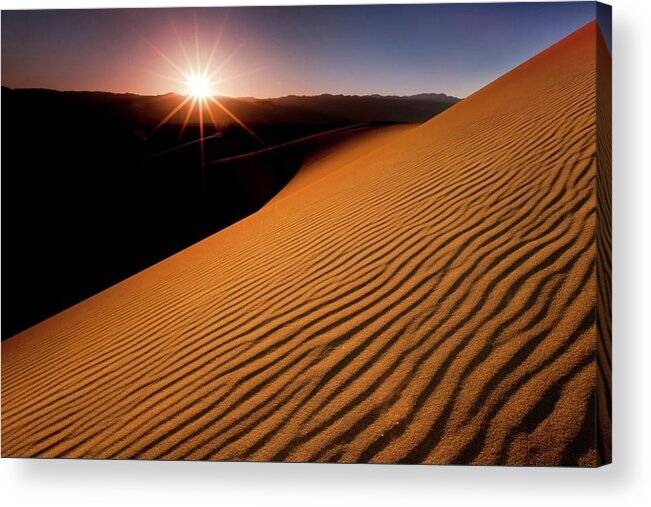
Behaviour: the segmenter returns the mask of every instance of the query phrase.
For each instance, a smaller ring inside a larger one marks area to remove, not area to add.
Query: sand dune
[[[414,128],[412,124],[398,124],[389,126],[375,127],[364,127],[357,129],[356,133],[339,142],[328,145],[311,153],[305,161],[304,165],[295,177],[274,197],[271,201],[282,199],[308,186],[316,184],[324,177],[332,175],[338,171],[355,170],[358,165],[353,162],[381,148],[391,142],[397,142],[403,134]]]
[[[2,343],[2,456],[437,463],[598,465],[609,460],[609,318],[594,315],[609,304],[610,166],[595,157],[608,155],[609,133],[596,129],[597,64],[610,67],[610,58],[594,23],[590,24],[426,123],[398,135],[366,139],[364,150],[332,153],[307,165],[292,186],[255,214],[155,266]],[[598,111],[605,122],[609,110]]]

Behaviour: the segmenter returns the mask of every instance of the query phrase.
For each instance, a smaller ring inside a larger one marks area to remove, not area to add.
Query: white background
[[[651,505],[651,411],[650,280],[651,182],[651,118],[650,103],[651,2],[644,0],[613,0],[614,109],[614,186],[613,190],[614,216],[614,464],[597,470],[474,467],[257,464],[241,463],[124,462],[0,459],[0,496],[5,505],[65,505],[69,507],[92,505],[145,505],[193,507],[209,503],[217,505],[302,505],[399,505],[422,504],[500,506],[596,506]],[[0,0],[0,8],[106,7],[293,4],[308,3],[351,3],[328,0],[317,1],[134,0]]]

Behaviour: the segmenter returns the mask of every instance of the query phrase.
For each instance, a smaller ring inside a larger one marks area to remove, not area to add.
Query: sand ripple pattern
[[[6,456],[410,463],[539,464],[596,465],[608,460],[610,357],[610,172],[609,131],[597,130],[597,60],[610,68],[610,57],[592,23],[426,123],[394,138],[383,136],[372,150],[340,165],[334,157],[330,173],[286,197],[273,200],[259,212],[155,266],[3,343],[2,380],[2,454]],[[608,122],[610,111],[599,109],[599,121]]]

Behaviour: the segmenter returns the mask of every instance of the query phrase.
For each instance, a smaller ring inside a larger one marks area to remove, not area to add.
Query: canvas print
[[[236,7],[2,11],[2,27],[2,457],[595,467],[611,462],[611,8],[596,2]]]

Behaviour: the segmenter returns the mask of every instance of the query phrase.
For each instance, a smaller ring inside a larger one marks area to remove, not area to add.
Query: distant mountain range
[[[288,95],[283,97],[263,99],[251,97],[218,97],[219,102],[244,122],[254,124],[274,124],[340,125],[371,122],[398,122],[413,123],[425,121],[459,101],[459,98],[437,93],[424,93],[411,96],[355,95],[339,95],[325,94],[313,96]],[[183,96],[173,93],[156,96],[146,96],[128,93],[121,94],[108,92],[62,91],[43,89],[12,89],[2,87],[3,99],[26,99],[58,104],[63,107],[92,107],[100,111],[104,110],[113,117],[122,117],[133,126],[145,127],[157,123],[184,100]],[[213,103],[211,109],[217,123],[231,124],[233,120]],[[183,123],[188,108],[182,108],[169,119],[172,124]],[[189,118],[189,123],[197,123],[199,119],[198,107]],[[211,118],[206,116],[205,121],[212,122]]]

